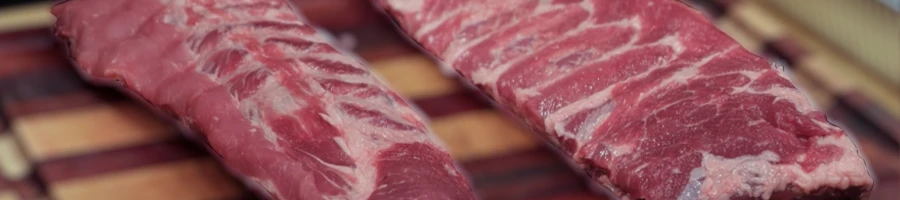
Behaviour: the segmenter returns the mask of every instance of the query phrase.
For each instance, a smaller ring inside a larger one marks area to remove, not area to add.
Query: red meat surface
[[[551,142],[566,152],[597,181],[625,199],[712,199],[865,198],[873,182],[855,145],[841,129],[829,123],[792,84],[784,73],[762,58],[747,51],[708,21],[702,14],[675,0],[378,0],[408,35],[499,103],[515,113]]]

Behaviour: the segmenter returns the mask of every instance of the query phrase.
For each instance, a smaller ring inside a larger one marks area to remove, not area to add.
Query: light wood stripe
[[[129,101],[111,104],[98,104],[59,111],[35,114],[16,119],[12,122],[16,133],[19,135],[26,150],[31,157],[39,161],[112,149],[140,144],[145,144],[170,138],[175,136],[173,128],[163,123]]]
[[[15,135],[0,133],[0,174],[0,178],[8,180],[20,180],[26,178],[31,170],[30,163],[22,153],[19,145],[15,139]]]
[[[771,40],[776,39],[784,35],[786,27],[785,26],[783,20],[772,14],[770,10],[761,5],[756,1],[740,1],[735,3],[729,10],[730,12],[726,15],[753,29],[761,40]]]
[[[93,176],[119,171],[123,171],[157,164],[166,163],[201,157],[208,155],[206,151],[197,144],[190,141],[184,138],[178,138],[167,141],[144,145],[131,146],[124,148],[82,155],[51,160],[40,163],[37,167],[42,179],[49,182],[56,182]]]
[[[800,71],[798,72],[792,73],[790,77],[792,82],[798,88],[806,95],[814,106],[819,110],[824,111],[830,109],[834,106],[836,100],[834,95],[827,89],[820,86],[817,80],[816,80],[804,71]]]
[[[871,70],[878,74],[873,74],[890,81],[895,86],[900,87],[900,14],[872,0],[858,0],[854,1],[838,0],[765,0],[766,5],[785,14],[798,24],[808,28],[823,40],[843,50],[846,55],[860,62],[862,69]]]
[[[202,158],[155,165],[137,169],[115,172],[91,177],[59,182],[50,183],[50,191],[54,199],[61,200],[151,200],[168,199],[189,200],[234,199],[244,192],[235,181],[229,179],[213,159],[209,158]]]
[[[32,3],[24,5],[0,9],[0,32],[16,31],[21,30],[43,27],[50,27],[56,20],[49,11],[51,6],[57,2],[53,1],[47,1],[49,2]]]
[[[743,28],[736,22],[733,19],[725,17],[727,18],[721,18],[716,21],[716,26],[721,30],[737,41],[739,43],[746,49],[752,52],[757,53],[762,51],[764,42],[751,32],[748,31]]]
[[[476,159],[491,157],[518,151],[535,147],[537,143],[534,137],[516,123],[512,122],[500,113],[493,110],[478,110],[476,111],[470,111],[433,119],[430,126],[434,132],[448,147],[452,156],[459,162],[463,162]]]
[[[867,73],[860,70],[859,64],[849,60],[840,55],[838,51],[826,45],[807,32],[798,30],[792,31],[792,38],[807,49],[811,51],[810,55],[799,59],[797,63],[800,68],[810,74],[812,77],[821,81],[825,87],[836,93],[847,93],[853,91],[859,91],[885,109],[895,118],[900,119],[900,92]]]
[[[777,39],[789,38],[809,51],[807,56],[800,58],[794,58],[797,69],[809,74],[811,78],[819,80],[824,88],[834,93],[846,93],[854,91],[858,91],[885,109],[892,117],[900,119],[900,91],[890,86],[890,84],[873,76],[862,70],[862,64],[855,62],[816,35],[797,23],[789,21],[783,14],[775,12],[768,8],[760,1],[740,1],[731,11],[728,15],[738,22],[742,24],[766,41],[773,41]]]
[[[19,196],[18,195],[15,191],[9,190],[0,190],[0,200],[19,200]]]
[[[838,93],[845,93],[856,90],[862,92],[866,97],[871,99],[876,102],[895,118],[900,120],[900,94],[895,90],[878,83],[869,76],[854,69],[855,65],[845,60],[820,54],[803,59],[798,63],[806,71],[817,79],[821,80],[826,87]]]
[[[450,93],[458,89],[458,84],[453,80],[446,77],[439,69],[435,62],[428,58],[422,55],[412,55],[382,60],[371,63],[373,71],[385,81],[396,92],[402,96],[412,99],[416,99],[440,96],[444,94]]]

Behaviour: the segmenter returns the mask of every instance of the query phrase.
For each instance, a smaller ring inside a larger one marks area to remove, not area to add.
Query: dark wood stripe
[[[183,138],[179,138],[172,140],[158,143],[125,148],[92,154],[59,159],[39,163],[38,169],[41,176],[49,182],[55,182],[81,178],[111,172],[136,168],[144,166],[175,161],[204,156],[207,155],[203,148]]]
[[[369,62],[388,59],[403,56],[420,53],[416,47],[409,43],[403,34],[399,32],[389,24],[385,23],[378,23],[357,27],[350,30],[338,32],[338,34],[349,34],[354,38],[355,42],[353,51],[357,52],[362,58]]]
[[[795,42],[789,38],[784,37],[774,40],[765,42],[764,47],[764,53],[774,56],[783,61],[787,63],[787,65],[792,66],[796,65],[798,61],[799,61],[809,54],[807,50],[803,47]]]
[[[863,98],[863,95],[853,92],[846,94],[835,94],[831,91],[825,91],[835,98],[835,102],[828,108],[823,108],[823,112],[827,115],[829,121],[833,123],[840,123],[842,128],[858,137],[865,137],[877,144],[882,148],[891,149],[891,150],[900,149],[900,136],[893,127],[898,125],[898,121],[892,118],[875,104]],[[818,79],[814,78],[808,78],[813,87],[826,88],[825,83]],[[869,116],[856,107],[858,105],[871,107],[867,109],[868,111],[874,113],[875,117]],[[810,76],[804,69],[797,69],[793,72],[803,74]],[[892,124],[891,128],[883,128],[883,124]]]
[[[496,156],[495,157],[473,160],[461,164],[469,171],[474,172],[480,172],[484,171],[489,172],[501,172],[511,167],[507,163],[516,163],[519,165],[539,165],[555,158],[555,154],[541,146],[534,148],[525,150]]]
[[[541,200],[605,200],[610,199],[608,200],[616,199],[610,196],[605,196],[599,197],[596,194],[585,191],[583,192],[578,192],[570,193],[555,195],[551,197],[541,198]]]
[[[900,143],[892,135],[872,121],[869,116],[862,113],[853,106],[851,102],[848,102],[847,98],[842,98],[838,97],[833,107],[827,110],[828,116],[836,121],[840,122],[843,126],[845,128],[859,136],[870,138],[876,143],[887,149],[900,149]]]
[[[727,9],[733,6],[738,4],[741,0],[709,0],[707,1],[711,1],[719,6],[723,7],[723,8]]]
[[[900,180],[895,179],[887,180],[883,179],[879,179],[875,189],[871,193],[870,199],[875,200],[884,200],[897,199],[900,195]]]
[[[517,166],[508,167],[503,170],[470,172],[474,174],[477,173],[478,175],[472,178],[473,181],[477,187],[493,187],[511,183],[518,183],[521,181],[526,181],[531,178],[539,177],[556,174],[567,174],[570,172],[568,167],[559,163],[552,159],[547,159],[546,161],[536,165],[530,165],[514,162]]]
[[[29,200],[34,200],[39,198],[45,196],[46,192],[45,188],[41,185],[40,179],[33,175],[32,175],[20,180],[8,180],[0,176],[0,191],[8,190],[12,190],[18,195],[20,199]]]
[[[0,1],[0,8],[4,8],[6,7],[24,5],[29,3],[42,2],[49,2],[54,0],[2,0],[4,1]]]
[[[17,52],[33,52],[48,49],[53,49],[57,47],[56,40],[52,37],[48,35],[33,35],[31,36],[23,37],[5,40],[0,40],[0,56],[3,56],[13,54]],[[55,53],[59,53],[58,51]]]
[[[725,7],[710,0],[679,0],[682,2],[703,13],[708,17],[714,20],[723,17],[726,12]]]
[[[4,101],[27,101],[43,97],[52,96],[69,92],[87,89],[88,86],[72,68],[66,67],[52,68],[22,73],[0,80],[0,92],[3,92]]]
[[[694,8],[699,10],[705,13],[709,17],[713,19],[717,19],[725,16],[733,6],[738,4],[742,0],[680,0],[680,1],[689,5]]]
[[[857,187],[852,187],[841,189],[839,188],[827,187],[816,189],[810,192],[805,192],[793,185],[788,185],[786,189],[779,191],[772,192],[770,199],[780,199],[803,200],[844,200],[863,199],[867,199],[865,195],[871,188]],[[752,197],[748,195],[742,195],[730,198],[733,200],[754,200],[761,199],[758,197]]]
[[[0,102],[8,117],[14,118],[32,114],[87,105],[103,102],[116,102],[128,99],[113,88],[94,86],[87,83],[72,68],[66,67],[56,67],[30,71],[0,80]]]
[[[337,32],[340,34],[350,34],[354,36],[356,41],[355,50],[365,50],[371,48],[402,44],[403,45],[408,44],[401,35],[402,33],[397,32],[394,28],[389,25],[379,24],[373,24],[369,25],[361,26],[351,30]]]
[[[356,50],[357,54],[363,59],[368,62],[371,62],[406,56],[419,54],[419,52],[416,48],[409,45],[403,44],[387,44],[385,45],[361,49]]]
[[[867,116],[866,119],[871,120],[871,123],[879,127],[887,134],[893,137],[895,141],[900,141],[900,119],[898,119],[888,113],[877,104],[873,102],[860,93],[855,91],[852,91],[838,96],[839,101],[847,104],[847,106],[859,111],[860,114]]]
[[[866,114],[870,116],[878,124],[887,128],[893,133],[900,133],[900,119],[890,114],[883,108],[878,104],[874,102],[861,92],[857,91],[851,91],[838,96],[855,107],[862,111]]]
[[[265,200],[265,199],[256,193],[248,190],[247,192],[246,192],[242,195],[231,200]]]
[[[894,150],[900,149],[900,135],[897,134],[896,126],[898,125],[898,120],[892,117],[881,109],[874,103],[864,98],[864,95],[853,92],[842,94],[833,94],[834,91],[827,91],[830,95],[834,97],[835,101],[829,108],[823,108],[823,112],[827,115],[829,121],[833,123],[840,123],[842,128],[858,137],[865,137],[882,148]],[[821,80],[814,78],[808,78],[813,87],[826,88],[825,83]],[[811,76],[804,69],[793,69],[795,73],[807,74],[805,76]],[[870,108],[863,108],[870,113],[864,113],[856,106],[866,107]]]
[[[474,91],[462,89],[456,92],[441,96],[436,97],[413,100],[414,104],[430,117],[435,118],[468,111],[491,108],[491,106],[481,94]]]
[[[58,53],[59,50],[54,48],[38,48],[36,49],[16,49],[16,51],[10,52],[0,52],[0,73],[0,79],[6,79],[11,76],[19,76],[20,74],[51,68],[71,68],[64,56]]]
[[[49,38],[53,38],[53,30],[48,27],[40,28],[24,30],[17,31],[11,32],[0,32],[0,43],[10,41],[14,41],[18,39],[24,38],[37,37]]]
[[[491,177],[495,174],[514,172],[519,169],[524,169],[516,173],[522,173],[527,174],[534,171],[556,171],[568,169],[565,164],[560,162],[559,158],[549,150],[543,146],[490,158],[476,160],[464,163],[462,164],[471,174],[480,176],[487,177],[484,181],[490,182],[498,179],[502,179],[502,175],[499,177]],[[515,165],[510,165],[510,163],[515,163]]]
[[[573,193],[582,193],[588,191],[579,177],[569,174],[560,174],[558,175],[547,175],[538,177],[534,177],[499,187],[491,188],[481,188],[485,199],[540,199],[551,198],[555,196],[564,196]]]
[[[551,199],[558,196],[567,196],[576,193],[590,193],[597,199],[603,199],[604,195],[591,193],[583,178],[573,171],[552,152],[542,147],[496,157],[468,162],[463,164],[464,168],[469,172],[474,185],[485,199]]]
[[[0,99],[3,102],[0,105],[6,109],[6,113],[9,118],[16,118],[34,114],[73,108],[101,103],[115,103],[126,100],[127,98],[117,93],[101,90],[82,90],[64,94],[52,96],[44,98],[34,99],[27,101],[7,101]]]
[[[7,113],[10,118],[16,118],[34,114],[36,114],[65,109],[78,107],[82,106],[91,105],[102,102],[104,101],[95,94],[88,91],[78,92],[40,99],[22,102],[3,102],[1,106],[5,107]]]
[[[0,134],[9,134],[9,131],[7,131],[10,126],[9,123],[9,121],[6,116],[8,116],[7,115],[2,106],[0,106]],[[0,97],[1,100],[3,98],[1,97]]]
[[[370,4],[368,0],[288,0],[297,7],[307,20],[311,23],[319,27],[332,31],[348,30],[362,25],[380,23],[383,21],[373,5]]]

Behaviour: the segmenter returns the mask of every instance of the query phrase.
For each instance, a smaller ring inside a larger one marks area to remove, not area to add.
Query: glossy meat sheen
[[[337,51],[311,28],[301,23],[286,3],[280,0],[71,0],[53,7],[60,36],[69,41],[74,59],[87,75],[100,79],[115,79],[153,104],[171,113],[203,135],[213,150],[221,156],[226,164],[248,179],[257,183],[278,199],[474,199],[466,180],[456,169],[447,153],[433,143],[423,122],[404,101],[384,86],[357,61]]]
[[[828,123],[782,73],[761,58],[745,50],[706,20],[701,14],[674,0],[378,0],[410,36],[501,104],[513,111],[567,153],[599,182],[626,199],[726,199],[741,198],[762,199],[827,194],[842,194],[849,198],[864,198],[873,181],[854,144],[842,130]]]

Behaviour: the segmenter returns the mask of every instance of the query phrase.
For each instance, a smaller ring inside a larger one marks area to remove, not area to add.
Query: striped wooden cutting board
[[[0,60],[12,61],[0,63],[0,104],[9,126],[0,135],[0,162],[5,176],[0,181],[0,199],[36,199],[43,197],[62,200],[101,199],[117,200],[122,199],[238,199],[252,197],[248,190],[225,171],[204,149],[183,137],[173,125],[152,114],[148,110],[113,90],[90,85],[83,81],[66,61],[63,54],[46,29],[0,35]]]

